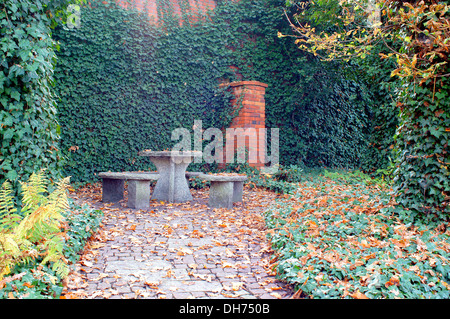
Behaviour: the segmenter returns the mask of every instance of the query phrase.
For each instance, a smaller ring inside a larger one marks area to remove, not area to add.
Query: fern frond
[[[69,202],[67,194],[68,194],[68,189],[70,185],[70,176],[58,181],[57,183],[57,187],[49,196],[49,202],[54,203],[55,203],[55,208],[56,208],[58,212],[62,212],[68,209],[69,209]]]
[[[69,204],[67,194],[68,183],[70,178],[65,178],[57,183],[57,187],[47,198],[43,195],[47,190],[44,183],[45,179],[42,171],[38,174],[33,174],[28,183],[23,183],[23,196],[25,204],[25,208],[28,212],[27,214],[16,230],[18,236],[23,236],[34,242],[39,241],[48,234],[58,232],[63,219],[62,212],[69,208]]]
[[[14,264],[16,260],[21,254],[21,250],[19,242],[15,236],[8,234],[0,234],[0,280],[4,277],[2,276],[9,274],[11,268]]]
[[[21,182],[23,207],[22,211],[26,216],[21,220],[13,215],[14,209],[11,187],[9,183],[3,184],[0,193],[0,210],[4,215],[8,214],[8,218],[0,218],[0,279],[9,272],[15,263],[32,261],[39,256],[43,257],[42,264],[53,263],[53,268],[60,277],[66,276],[69,271],[63,252],[65,233],[61,233],[61,226],[64,221],[63,212],[69,208],[69,203],[67,193],[70,177],[65,178],[57,183],[57,187],[51,194],[47,195],[47,181],[44,176],[44,170],[37,174],[32,174],[26,183]]]
[[[16,236],[20,238],[25,238],[33,242],[39,241],[43,234],[41,230],[42,227],[41,222],[41,215],[44,213],[45,209],[44,207],[39,207],[32,213],[24,217],[24,218],[15,230]]]
[[[34,211],[40,206],[45,203],[47,199],[45,195],[46,189],[47,180],[44,174],[44,170],[42,170],[38,173],[33,173],[29,178],[28,182],[20,182],[22,189],[22,201],[24,205],[22,210],[26,215]]]
[[[2,185],[0,189],[0,214],[10,213],[10,209],[14,209],[13,200],[13,195],[11,183],[7,181],[5,181]]]
[[[13,232],[14,228],[19,224],[23,217],[17,214],[9,214],[0,219],[0,233],[4,233],[5,234]]]
[[[18,244],[13,236],[9,234],[0,234],[0,246],[2,254],[6,254],[12,256],[17,256],[20,252],[21,251]]]
[[[0,189],[0,218],[3,218],[2,219],[7,216],[11,215],[17,211],[17,210],[14,205],[13,193],[11,184],[7,181],[5,181],[2,185]],[[4,227],[2,227],[3,222],[0,222],[0,229]]]
[[[58,261],[54,262],[54,264],[52,268],[56,273],[58,275],[62,278],[64,278],[68,276],[70,271],[70,269],[66,262],[64,260],[60,259]]]
[[[50,237],[45,243],[43,247],[47,254],[41,263],[43,265],[50,262],[53,262],[53,266],[52,269],[59,275],[63,278],[67,275],[69,271],[69,267],[67,266],[67,262],[63,254],[64,244],[64,236],[61,232]]]
[[[10,268],[12,264],[10,263],[4,263],[1,259],[0,262],[0,280],[2,280],[4,276],[9,274],[11,270]]]

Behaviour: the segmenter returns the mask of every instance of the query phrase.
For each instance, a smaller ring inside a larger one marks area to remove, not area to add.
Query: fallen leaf
[[[96,278],[90,280],[95,281],[97,281],[102,279],[108,277],[108,274],[104,273],[100,273],[100,275]]]
[[[390,286],[394,285],[399,286],[400,284],[399,277],[395,275],[391,277],[389,281],[385,283],[385,287],[388,288]]]
[[[162,277],[169,278],[170,278],[174,276],[174,271],[173,273],[172,269],[168,269],[165,276]]]
[[[91,295],[90,296],[91,299],[101,296],[104,297],[104,293],[101,291],[96,291]]]
[[[299,290],[297,290],[291,298],[292,299],[301,299],[301,297],[303,292],[300,288]]]
[[[270,293],[270,295],[278,299],[282,299],[282,297],[279,293],[273,292],[275,293]]]
[[[35,286],[31,284],[32,283],[26,282],[22,285],[28,288],[32,288]]]
[[[81,262],[82,264],[88,267],[93,267],[93,263],[89,261],[84,260],[84,261]]]
[[[95,243],[91,245],[92,250],[93,249],[97,249],[105,246],[105,244],[103,243]]]
[[[61,294],[60,299],[77,299],[79,298],[78,294],[72,293],[67,293],[62,295]]]
[[[232,289],[233,291],[237,291],[241,289],[244,285],[244,283],[240,282],[233,282],[232,285]]]
[[[235,265],[228,262],[222,262],[222,268],[235,268]]]
[[[177,253],[178,256],[183,256],[188,254],[192,254],[194,252],[190,249],[185,247],[183,247],[179,249]]]
[[[159,281],[146,281],[145,280],[144,285],[150,286],[149,287],[152,289],[159,289],[158,287],[160,283]]]
[[[364,265],[365,262],[361,260],[358,260],[348,268],[351,270],[353,270],[360,266]]]
[[[357,290],[352,294],[350,294],[351,297],[355,299],[369,299],[366,295],[362,293],[358,290]]]
[[[434,112],[434,113],[436,117],[438,117],[444,113],[444,111],[445,110],[441,109]]]
[[[230,249],[226,248],[225,250],[227,258],[228,257],[234,257],[235,255]]]

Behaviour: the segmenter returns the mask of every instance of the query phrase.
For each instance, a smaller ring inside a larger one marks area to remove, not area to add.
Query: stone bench
[[[189,178],[195,177],[199,177],[199,176],[204,173],[200,172],[192,172],[186,171],[185,177],[186,175],[186,180],[189,186]]]
[[[245,180],[247,180],[247,176],[239,175],[201,174],[198,177],[201,179],[206,180],[211,182],[210,188],[209,199],[208,205],[213,208],[233,208],[233,203],[242,201],[243,189],[243,185]]]
[[[198,177],[203,174],[205,173],[199,172],[194,172],[186,171],[186,178],[197,177]]]
[[[150,181],[159,179],[159,173],[143,172],[102,172],[98,175],[102,180],[102,202],[117,202],[123,199],[124,195],[124,182],[128,181],[128,201],[127,206],[131,208],[142,209],[148,209],[150,201]]]

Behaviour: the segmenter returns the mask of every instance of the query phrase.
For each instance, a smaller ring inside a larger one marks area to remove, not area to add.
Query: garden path
[[[231,209],[211,209],[207,207],[208,189],[200,190],[192,190],[194,200],[188,203],[174,204],[152,201],[148,211],[126,208],[126,201],[115,204],[106,204],[101,202],[101,188],[97,187],[85,188],[70,194],[78,203],[86,203],[93,208],[102,209],[105,215],[101,227],[87,246],[81,258],[67,280],[64,298],[165,298],[170,299],[187,298],[221,298],[257,299],[290,298],[294,292],[290,286],[278,281],[272,272],[270,266],[270,247],[267,241],[264,221],[261,215],[264,208],[275,199],[276,195],[270,191],[244,189],[244,202]]]

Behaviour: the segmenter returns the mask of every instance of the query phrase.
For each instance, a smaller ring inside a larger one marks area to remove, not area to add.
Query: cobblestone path
[[[194,200],[188,203],[178,204],[170,204],[152,201],[150,210],[128,209],[125,203],[112,204],[104,204],[100,202],[101,194],[97,187],[97,191],[82,195],[77,200],[86,202],[92,207],[102,209],[105,215],[100,229],[88,245],[81,259],[75,266],[75,271],[68,277],[65,294],[65,298],[165,298],[169,299],[188,298],[245,298],[252,299],[289,298],[293,293],[290,287],[275,279],[269,266],[270,248],[265,237],[265,227],[261,212],[276,195],[270,192],[244,190],[244,202],[232,209],[211,209],[207,207],[207,190],[192,190]]]

